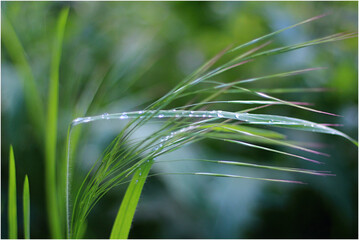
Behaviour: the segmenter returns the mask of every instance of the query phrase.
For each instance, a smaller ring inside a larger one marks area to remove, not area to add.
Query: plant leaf
[[[24,239],[30,239],[30,194],[28,177],[26,174],[23,187],[23,209],[24,227]]]
[[[20,77],[23,82],[26,108],[31,122],[36,129],[36,134],[37,140],[41,141],[42,136],[44,131],[43,127],[45,122],[44,105],[37,87],[35,81],[30,65],[26,57],[25,52],[22,46],[20,41],[17,36],[16,33],[7,17],[3,14],[1,18],[2,22],[2,40],[7,51],[12,60],[15,64],[16,69]]]
[[[59,216],[63,211],[59,210],[60,205],[57,196],[58,195],[56,181],[56,155],[57,133],[58,98],[59,86],[59,72],[63,39],[66,23],[69,11],[69,8],[64,8],[60,13],[57,23],[56,34],[54,41],[51,66],[48,98],[46,131],[45,140],[45,164],[46,172],[45,170],[46,186],[47,209],[51,234],[53,238],[63,238],[61,218]]]
[[[17,239],[18,235],[17,230],[17,206],[16,185],[16,170],[14,154],[12,145],[11,147],[10,145],[9,167],[9,177],[8,208],[8,214],[9,234],[9,238],[12,239]]]
[[[296,118],[275,115],[265,114],[238,113],[218,110],[204,111],[171,110],[160,110],[154,111],[150,110],[148,111],[139,111],[108,114],[106,115],[106,119],[135,119],[139,117],[146,117],[150,116],[154,118],[179,118],[183,117],[190,118],[201,118],[208,119],[211,121],[221,119],[230,119],[242,121],[246,124],[263,125],[290,128],[303,131],[316,132],[342,136],[358,146],[357,141],[342,132],[330,127],[313,122]],[[93,116],[75,119],[72,123],[72,127],[79,124],[87,123],[104,119],[104,115],[96,115],[98,116]]]
[[[208,127],[215,131],[232,132],[242,131],[245,132],[252,134],[258,135],[263,137],[279,139],[284,139],[285,135],[279,133],[274,131],[265,129],[250,127],[249,126],[235,125],[224,124],[218,125],[212,124],[208,124],[201,127],[206,128]]]
[[[115,221],[112,230],[110,238],[113,239],[127,239],[137,205],[145,182],[148,174],[150,170],[153,163],[153,159],[149,161],[144,163],[140,168],[136,170],[130,183],[126,191],[126,193],[123,199]]]

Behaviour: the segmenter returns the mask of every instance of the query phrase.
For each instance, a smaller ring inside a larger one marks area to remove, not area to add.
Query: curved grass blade
[[[134,174],[129,186],[128,187],[125,195],[123,199],[111,232],[110,239],[127,239],[130,229],[136,208],[145,182],[148,174],[150,170],[154,160],[150,160],[152,161],[145,162]]]
[[[169,118],[206,118],[211,120],[224,119],[230,119],[242,121],[247,124],[264,125],[290,128],[298,130],[306,131],[323,133],[341,136],[347,139],[356,145],[358,145],[357,141],[345,134],[335,129],[316,123],[309,121],[296,118],[275,115],[265,114],[237,113],[219,110],[203,111],[172,110],[160,110],[154,111],[151,110],[147,111],[139,111],[118,113],[79,118],[75,119],[72,123],[72,127],[76,125],[106,119],[117,119],[121,120],[128,119],[144,118],[149,116],[160,119]]]
[[[259,145],[253,144],[246,142],[237,140],[227,139],[223,139],[221,140],[225,141],[238,144],[244,145],[250,147],[252,147],[260,149],[277,153],[289,156],[298,158],[315,163],[320,164],[321,164],[321,162],[311,159],[304,157],[300,155],[292,154],[287,152],[276,150],[271,148],[265,147]],[[217,139],[219,140],[221,139],[215,138],[213,139]]]
[[[59,217],[63,211],[59,208],[62,206],[58,200],[58,190],[56,182],[56,155],[57,133],[58,98],[59,86],[59,72],[61,56],[63,38],[69,10],[69,8],[65,8],[60,13],[57,23],[56,35],[54,41],[51,65],[50,76],[47,112],[47,119],[45,141],[45,163],[46,172],[45,170],[46,186],[47,208],[50,231],[53,238],[63,238],[61,217]]]
[[[273,182],[288,183],[303,184],[307,184],[305,183],[300,181],[290,180],[281,179],[263,178],[253,177],[238,175],[231,174],[227,174],[208,172],[174,172],[172,173],[158,173],[149,175],[148,177],[152,177],[162,175],[190,175],[203,176],[216,177],[235,178],[246,179],[255,180],[268,181]]]
[[[327,91],[330,89],[320,88],[282,88],[266,89],[260,88],[262,89],[254,88],[253,87],[252,91],[267,93],[273,93],[277,94],[288,93],[303,93],[318,92],[322,92]],[[180,98],[192,95],[195,95],[203,93],[215,93],[219,91],[217,90],[216,90],[212,87],[208,88],[205,88],[198,90],[193,91],[184,93],[178,96],[177,98]],[[237,89],[225,89],[224,93],[230,94],[233,93],[247,93],[249,92],[242,89],[235,88]]]
[[[238,132],[243,133],[243,132],[254,135],[273,139],[285,139],[286,136],[282,134],[275,131],[259,128],[252,127],[240,125],[236,125],[224,124],[219,125],[213,124],[207,124],[209,125],[204,125],[200,128],[211,128],[211,130],[215,131],[234,132]]]
[[[310,68],[292,71],[279,73],[269,75],[258,77],[250,78],[248,79],[238,80],[228,83],[224,83],[212,81],[205,81],[205,82],[218,84],[215,88],[220,88],[233,86],[239,84],[247,83],[256,81],[269,79],[274,78],[283,78],[285,77],[297,75],[313,71],[326,69],[322,67],[317,67],[319,68]]]
[[[295,168],[283,167],[265,165],[255,164],[242,162],[234,161],[215,160],[201,159],[179,159],[177,160],[169,160],[155,161],[155,164],[162,163],[168,163],[182,161],[192,161],[207,162],[212,163],[229,165],[238,166],[267,169],[288,172],[293,172],[307,174],[313,175],[328,176],[335,176],[332,174],[327,172],[319,171],[304,169]]]
[[[193,174],[196,175],[206,176],[219,177],[223,177],[236,178],[240,178],[256,180],[260,180],[276,182],[289,183],[305,184],[303,182],[299,181],[288,180],[276,179],[264,178],[250,177],[238,175],[228,174],[215,173],[203,172],[197,172]]]
[[[249,100],[231,100],[227,101],[213,101],[203,102],[186,105],[179,107],[174,108],[177,110],[181,109],[185,109],[189,107],[206,105],[211,104],[216,104],[220,103],[220,104],[224,103],[231,104],[235,104],[254,105],[260,104],[279,105],[286,105],[288,104],[277,101]],[[300,105],[310,105],[309,103],[303,102],[288,102],[290,103]]]
[[[248,92],[252,92],[251,93],[264,98],[274,100],[284,104],[287,105],[294,107],[300,108],[304,110],[310,111],[318,113],[323,114],[334,116],[341,116],[339,115],[327,112],[322,111],[315,109],[303,106],[295,103],[282,100],[278,98],[276,98],[261,92],[255,92],[251,90],[245,88],[241,88],[241,89],[246,90],[248,90]]]
[[[23,210],[24,228],[24,239],[30,239],[30,194],[28,177],[27,174],[25,177],[23,189]]]
[[[263,36],[250,41],[244,44],[242,44],[230,50],[229,52],[233,52],[245,47],[269,38],[278,34],[286,30],[288,30],[297,26],[313,21],[323,17],[327,15],[328,14],[323,14],[305,20],[303,21],[276,31]]]
[[[9,235],[9,239],[17,239],[18,235],[17,224],[17,209],[16,178],[16,170],[14,154],[12,145],[11,147],[10,145],[9,166],[9,174],[8,205],[8,213]]]
[[[329,157],[329,155],[321,152],[315,151],[311,149],[306,148],[292,144],[287,141],[283,141],[279,138],[274,135],[277,132],[271,132],[273,131],[265,132],[269,130],[261,131],[263,129],[254,128],[250,128],[246,126],[229,125],[221,124],[220,126],[214,127],[213,126],[212,130],[217,131],[225,131],[235,133],[239,133],[240,135],[238,136],[245,136],[250,138],[248,139],[262,140],[262,142],[285,146],[293,148],[311,153],[321,155],[328,157]],[[232,137],[232,136],[237,138],[238,134],[231,134],[228,136]],[[229,137],[224,135],[223,138],[227,138]],[[236,140],[238,139],[233,139]]]

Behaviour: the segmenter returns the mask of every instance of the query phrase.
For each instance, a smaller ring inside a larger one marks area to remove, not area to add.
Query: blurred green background
[[[47,98],[51,51],[57,16],[63,7],[71,6],[65,33],[60,72],[58,139],[58,159],[63,159],[68,125],[71,120],[87,111],[86,115],[140,110],[170,90],[177,83],[229,44],[239,44],[322,13],[331,13],[327,17],[285,32],[276,37],[273,46],[291,44],[345,31],[358,31],[358,2],[1,2],[2,12],[11,23],[23,46],[42,98]],[[330,158],[315,156],[317,160],[325,162],[325,165],[315,165],[280,155],[241,146],[209,141],[194,144],[169,155],[168,160],[180,157],[246,161],[332,171],[336,177],[323,177],[294,174],[281,174],[244,168],[239,170],[244,175],[279,177],[304,181],[306,185],[285,184],[246,180],[166,175],[148,179],[138,206],[130,235],[131,238],[358,238],[358,149],[346,140],[333,136],[282,130],[290,139],[310,143],[317,142],[320,150],[330,154]],[[252,83],[251,87],[262,88],[301,87],[330,89],[326,92],[274,95],[286,100],[308,101],[315,104],[315,108],[339,114],[344,117],[333,117],[299,110],[295,108],[274,106],[257,112],[292,116],[322,123],[337,123],[345,125],[337,128],[357,140],[358,126],[358,39],[353,39],[302,49],[272,57],[262,58],[221,76],[218,80],[227,81],[311,67],[327,67],[326,70],[291,77],[287,80],[275,80]],[[24,99],[23,83],[3,43],[1,49],[1,148],[1,201],[1,236],[7,237],[7,205],[8,151],[11,143],[14,147],[19,190],[25,175],[29,175],[31,196],[31,238],[48,238],[49,234],[45,204],[44,179],[44,156],[41,143],[35,140],[37,134],[29,120]],[[87,169],[122,128],[118,123],[103,123],[84,127],[76,157],[79,168]],[[108,237],[125,189],[121,187],[110,192],[90,214],[86,238],[104,238]],[[167,172],[208,167],[189,162],[154,165],[153,172]],[[18,199],[20,207],[21,194],[18,190]],[[185,104],[189,98],[177,104]],[[236,98],[245,99],[243,95]]]

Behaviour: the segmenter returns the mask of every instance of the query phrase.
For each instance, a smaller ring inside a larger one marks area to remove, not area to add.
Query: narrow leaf
[[[16,170],[14,154],[12,145],[11,147],[10,145],[9,167],[9,178],[8,209],[8,214],[9,234],[9,238],[12,239],[17,239],[18,235],[17,234],[17,206],[16,185]]]
[[[24,227],[24,239],[30,239],[30,196],[29,185],[28,176],[26,175],[25,177],[23,189],[23,209]]]
[[[16,34],[16,33],[7,17],[3,14],[1,18],[2,22],[1,26],[2,36],[2,41],[6,50],[14,64],[17,71],[20,76],[20,78],[23,82],[26,108],[29,118],[32,124],[36,129],[37,134],[37,140],[40,140],[44,129],[43,128],[45,121],[44,105],[39,92],[29,63],[26,57],[26,55],[21,43]]]
[[[135,172],[128,188],[122,202],[119,210],[114,224],[112,230],[110,238],[113,239],[127,239],[137,205],[145,182],[148,174],[154,161],[145,162],[136,172]]]
[[[46,184],[47,204],[47,208],[51,233],[53,238],[62,238],[61,225],[59,214],[63,211],[59,211],[59,202],[57,198],[56,171],[56,155],[57,133],[58,98],[59,86],[59,72],[61,55],[63,38],[66,23],[69,10],[69,8],[64,8],[61,12],[57,22],[56,35],[54,41],[51,66],[48,99],[46,134],[45,148],[46,158]]]

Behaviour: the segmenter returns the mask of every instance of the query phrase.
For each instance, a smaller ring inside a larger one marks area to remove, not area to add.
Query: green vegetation
[[[16,171],[14,154],[12,146],[10,146],[9,167],[9,181],[8,208],[8,213],[9,233],[9,238],[12,239],[16,239],[18,235],[17,234],[17,207],[16,186]]]
[[[296,66],[286,70],[277,70],[270,59],[284,56],[300,49],[329,43],[351,41],[357,37],[357,32],[315,34],[314,38],[300,40],[292,43],[278,41],[280,35],[329,17],[323,14],[277,30],[241,44],[230,45],[176,84],[166,94],[163,89],[154,92],[150,82],[142,81],[151,68],[159,69],[158,78],[166,69],[156,66],[158,57],[155,48],[138,48],[130,36],[119,52],[125,57],[110,63],[101,55],[118,50],[108,48],[104,42],[98,49],[94,46],[99,39],[94,40],[90,48],[83,49],[81,36],[73,43],[69,40],[86,20],[73,22],[72,13],[79,18],[89,9],[82,5],[56,7],[56,17],[49,24],[51,35],[45,39],[49,51],[48,62],[42,66],[35,65],[26,51],[34,43],[17,32],[18,23],[13,19],[17,6],[31,6],[38,10],[53,6],[49,3],[20,5],[9,4],[2,14],[2,33],[7,62],[11,62],[21,80],[28,123],[33,129],[33,137],[37,139],[38,149],[43,152],[43,161],[44,165],[41,182],[44,186],[48,231],[47,237],[58,238],[86,238],[89,233],[92,215],[97,215],[102,202],[113,193],[113,189],[125,187],[124,195],[114,201],[116,217],[111,220],[105,237],[129,239],[137,207],[147,179],[154,179],[164,176],[193,176],[259,180],[269,182],[298,184],[307,183],[308,179],[292,179],[291,174],[298,173],[302,176],[334,176],[335,172],[314,169],[308,164],[323,163],[322,156],[329,156],[307,140],[291,140],[290,132],[309,134],[318,133],[339,136],[347,140],[346,145],[352,149],[359,145],[352,134],[337,130],[332,123],[322,123],[322,116],[335,117],[339,115],[321,110],[323,106],[311,106],[311,100],[302,103],[285,94],[298,94],[322,91],[322,88],[307,88],[299,83],[289,84],[289,80],[316,76],[327,69],[316,66]],[[8,190],[8,238],[17,238],[19,234],[17,227],[16,178],[14,152],[11,145],[10,152]],[[178,153],[181,149],[207,141],[216,143],[222,149],[216,154],[197,157],[186,157]],[[30,238],[30,198],[29,181],[26,174],[23,189],[23,230],[24,238]],[[236,149],[240,145],[252,152],[260,152],[254,163],[238,157],[228,159],[226,149]],[[95,127],[102,123],[108,125],[111,133],[101,140],[98,147],[92,153],[91,140],[94,134],[90,129],[95,128],[104,133],[106,128]],[[92,28],[100,28],[97,22],[84,30],[82,37],[86,39],[105,37],[112,25],[107,22],[103,22],[104,35],[92,35]],[[278,161],[263,161],[270,152],[299,162],[293,167]],[[199,167],[199,169],[186,168],[173,171],[158,171],[157,166],[175,163]],[[145,38],[145,45],[156,46],[160,41],[150,33],[153,38]],[[83,58],[92,47],[97,51],[92,57],[98,60],[97,65],[89,58]],[[38,237],[34,231],[40,225],[32,223],[31,237]],[[39,190],[32,187],[32,205]],[[49,77],[39,76],[39,68],[45,69]],[[250,67],[256,62],[267,67],[262,69]],[[25,169],[33,185],[35,181],[30,170]],[[162,83],[169,84],[171,76],[166,76]],[[104,145],[106,149],[101,155],[97,153]],[[253,169],[255,174],[249,174],[244,169]],[[269,175],[262,175],[260,170],[269,171]],[[118,32],[129,31],[119,26]],[[294,110],[299,111],[303,115],[295,116]],[[128,9],[137,6],[126,3]],[[80,64],[91,64],[89,69]],[[238,71],[243,71],[241,77],[237,76]],[[106,216],[105,210],[100,217]],[[110,9],[113,3],[107,3]],[[80,48],[73,48],[77,43]]]
[[[30,197],[29,182],[27,174],[25,177],[23,189],[23,206],[24,232],[24,239],[30,239]]]

